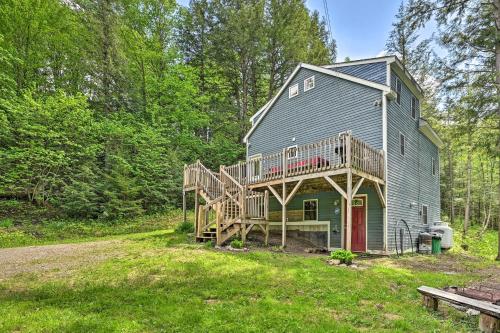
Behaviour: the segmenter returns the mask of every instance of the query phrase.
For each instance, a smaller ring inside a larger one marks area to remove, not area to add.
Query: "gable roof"
[[[389,86],[377,83],[346,74],[334,71],[327,68],[322,67],[303,63],[299,63],[294,70],[287,80],[274,97],[269,101],[256,113],[249,119],[253,122],[260,114],[260,116],[249,131],[244,137],[243,141],[246,142],[255,129],[260,123],[267,113],[269,111],[276,101],[299,71],[301,68],[305,68],[314,71],[328,75],[346,80],[353,82],[389,93],[391,89]]]

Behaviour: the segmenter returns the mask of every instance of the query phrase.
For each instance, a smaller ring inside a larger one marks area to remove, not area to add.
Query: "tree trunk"
[[[500,37],[500,0],[494,0],[495,13],[496,35],[495,51],[496,55],[496,75],[497,97],[497,108],[498,122],[499,132],[497,140],[497,157],[500,156]],[[496,259],[498,261],[500,261],[500,203],[497,207],[498,211],[497,217],[498,227],[498,253]],[[499,180],[498,189],[498,199],[500,199],[500,182]],[[498,163],[498,167],[499,177],[500,179],[500,163]]]
[[[471,195],[471,183],[472,155],[472,141],[471,124],[470,119],[468,123],[467,140],[467,161],[466,168],[467,166],[466,187],[466,200],[464,216],[463,232],[464,240],[466,236],[468,229],[470,225],[470,217]]]

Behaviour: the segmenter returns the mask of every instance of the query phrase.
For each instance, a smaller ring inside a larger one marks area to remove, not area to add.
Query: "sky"
[[[386,41],[392,28],[392,23],[402,0],[327,0],[329,17],[333,36],[337,43],[337,61],[343,61],[347,56],[352,60],[375,57],[383,55]],[[318,10],[321,16],[325,16],[323,0],[306,0],[306,5],[311,11]],[[431,25],[424,30],[421,35],[431,35],[433,27]],[[185,6],[189,4],[189,0],[178,0],[178,3]]]
[[[350,57],[351,60],[374,57],[381,55],[384,49],[386,41],[392,28],[392,23],[400,4],[400,0],[327,0],[332,32],[333,36],[336,40],[337,44],[337,61],[343,61],[345,57]],[[318,10],[323,17],[325,14],[323,0],[307,0],[306,3],[310,10]]]

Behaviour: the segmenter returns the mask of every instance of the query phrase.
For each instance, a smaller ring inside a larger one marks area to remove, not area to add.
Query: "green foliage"
[[[237,239],[233,239],[230,243],[230,245],[232,248],[239,249],[243,248],[243,242],[241,240]]]
[[[177,225],[175,229],[176,232],[179,233],[193,233],[194,231],[194,227],[193,223],[189,222],[185,221],[187,222],[182,222]]]
[[[0,220],[0,228],[9,228],[13,226],[14,224],[12,219],[7,218],[5,219]]]
[[[352,262],[356,257],[356,255],[351,252],[352,251],[341,249],[330,252],[332,253],[330,255],[331,259],[336,259],[341,261],[341,263],[344,263],[348,265],[352,264]]]

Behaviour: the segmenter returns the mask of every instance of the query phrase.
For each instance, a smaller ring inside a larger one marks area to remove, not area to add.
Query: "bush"
[[[341,261],[341,263],[346,263],[344,264],[350,265],[355,257],[357,256],[350,251],[348,250],[340,249],[342,250],[338,250],[331,252],[331,257],[332,259],[336,259]]]
[[[239,249],[243,248],[243,243],[242,241],[238,239],[235,239],[231,241],[230,245],[232,248]]]
[[[9,218],[5,218],[7,219],[0,220],[0,228],[9,228],[13,226],[14,224],[12,219]]]
[[[186,222],[180,222],[175,229],[176,232],[179,233],[193,233],[194,231],[194,226],[192,223]]]

